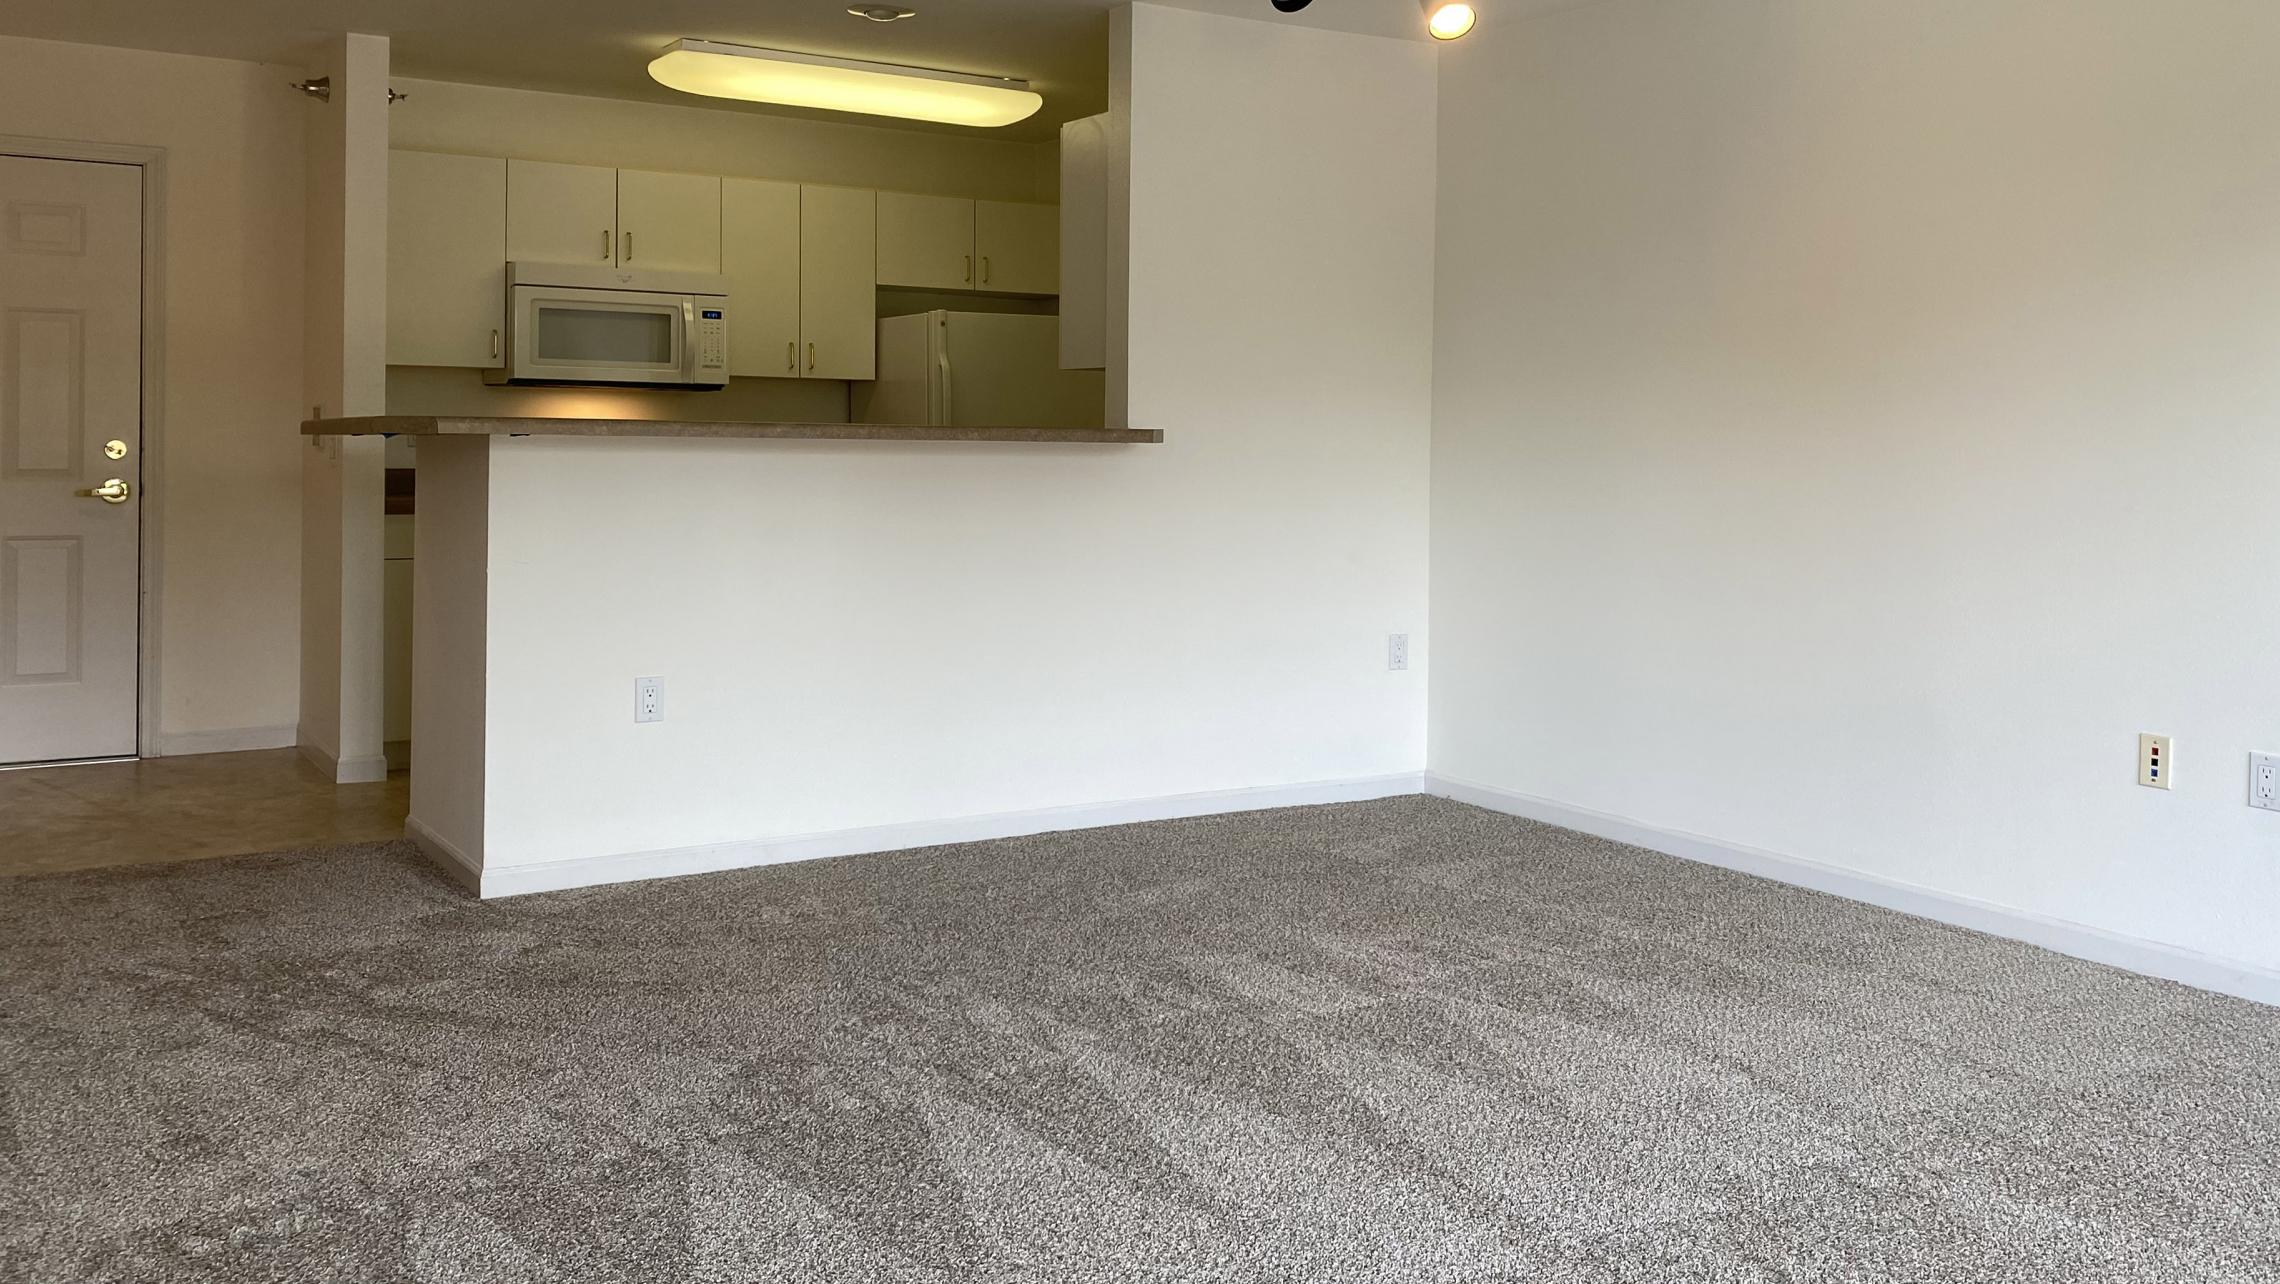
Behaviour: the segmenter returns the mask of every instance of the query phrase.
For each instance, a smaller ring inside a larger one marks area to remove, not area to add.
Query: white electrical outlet
[[[2249,757],[2249,807],[2280,812],[2280,754],[2251,753]]]
[[[658,677],[641,677],[636,679],[636,700],[635,723],[650,723],[661,722],[664,718],[662,706],[662,679]]]
[[[1407,634],[1398,633],[1389,635],[1387,655],[1389,671],[1406,671],[1409,666],[1409,639]]]
[[[2172,740],[2170,736],[2140,733],[2138,752],[2138,784],[2167,791],[2171,786],[2175,768]]]

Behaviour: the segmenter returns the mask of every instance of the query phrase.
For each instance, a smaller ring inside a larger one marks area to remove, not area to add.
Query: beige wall
[[[1709,840],[2240,964],[2280,982],[2280,816],[2245,807],[2246,753],[2280,748],[2280,95],[2280,6],[2265,0],[1789,0],[1686,4],[1613,0],[1521,22],[1494,22],[1443,54],[1434,464],[1434,770],[1502,790]],[[2133,783],[2138,732],[2176,736],[2175,791]]]
[[[167,148],[163,458],[147,511],[162,527],[161,696],[155,747],[173,751],[290,744],[297,708],[299,443],[296,437],[302,377],[302,101],[286,87],[298,71],[274,66],[0,37],[0,134]]]
[[[621,167],[756,177],[998,199],[1054,202],[1058,187],[1057,144],[782,118],[741,111],[665,105],[522,90],[397,78],[394,83],[412,96],[391,110],[391,144],[403,148]]]

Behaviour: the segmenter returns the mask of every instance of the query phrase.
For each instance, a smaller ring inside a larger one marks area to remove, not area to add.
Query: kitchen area
[[[385,436],[384,726],[389,765],[405,766],[413,737],[415,600],[423,510],[432,511],[439,436],[495,438],[499,449],[536,435],[1114,443],[1148,436],[1106,427],[1105,116],[1070,120],[1019,141],[434,82],[408,81],[389,111],[386,416],[307,424],[311,436]]]

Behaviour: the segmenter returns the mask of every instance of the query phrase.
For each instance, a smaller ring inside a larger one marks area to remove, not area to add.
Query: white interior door
[[[126,165],[0,156],[0,763],[133,755],[137,747],[140,454],[141,169]],[[118,502],[78,492],[105,488]]]

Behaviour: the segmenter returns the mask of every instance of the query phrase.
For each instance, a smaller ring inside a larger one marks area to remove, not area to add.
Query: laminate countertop
[[[316,419],[302,422],[303,435],[514,436],[539,435],[610,437],[856,441],[1068,443],[1085,444],[1155,444],[1163,441],[1161,429],[1018,427],[965,427],[832,423],[728,422],[532,417],[427,416],[397,415]]]

